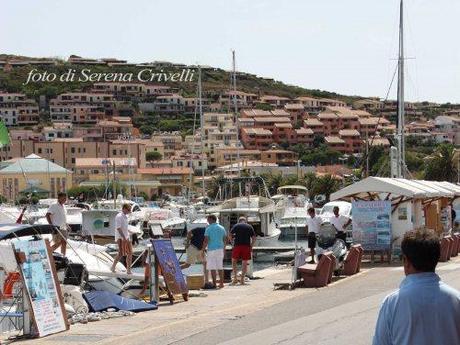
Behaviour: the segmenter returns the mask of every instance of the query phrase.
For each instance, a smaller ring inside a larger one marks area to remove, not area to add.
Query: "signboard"
[[[352,203],[352,212],[353,218],[352,222],[353,230],[353,241],[362,245],[364,250],[387,250],[391,249],[391,201],[356,201]]]
[[[57,282],[54,264],[50,260],[47,243],[42,240],[20,240],[14,241],[13,246],[15,254],[27,292],[32,310],[34,323],[39,337],[45,336],[67,330],[68,326],[60,288]]]
[[[167,239],[154,239],[152,243],[156,259],[161,269],[162,274],[164,278],[165,283],[167,287],[172,294],[188,294],[188,288],[185,280],[178,260],[172,244],[171,240]]]

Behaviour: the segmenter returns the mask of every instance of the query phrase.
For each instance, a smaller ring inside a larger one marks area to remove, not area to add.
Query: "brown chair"
[[[364,253],[364,249],[363,249],[361,244],[357,244],[359,245],[353,245],[359,252],[359,257],[358,264],[357,273],[360,271],[361,267],[361,265]]]
[[[457,239],[458,240],[457,243],[457,247],[456,250],[458,255],[460,252],[460,233],[455,233],[454,235]]]
[[[447,262],[449,259],[450,241],[446,238],[445,237],[440,240],[440,257],[439,261],[442,262]]]
[[[329,271],[328,284],[332,282],[332,278],[334,271],[335,270],[337,261],[335,256],[334,256],[332,252],[327,252],[323,255],[327,255],[331,260],[330,270]]]
[[[344,275],[353,275],[357,273],[359,269],[360,250],[354,246],[352,246],[349,251],[344,261],[343,272]]]
[[[452,249],[451,247],[450,256],[453,257],[454,257],[458,255],[458,248],[459,238],[454,234],[451,235],[451,236],[453,240]]]
[[[333,263],[331,257],[326,253],[326,255],[322,255],[318,263],[319,264],[306,264],[298,268],[298,272],[302,279],[304,287],[322,287],[327,286],[332,269],[333,271],[332,265]]]
[[[454,247],[455,243],[452,237],[453,236],[447,235],[449,236],[445,236],[445,237],[449,242],[448,256],[448,260],[450,260],[453,247]]]

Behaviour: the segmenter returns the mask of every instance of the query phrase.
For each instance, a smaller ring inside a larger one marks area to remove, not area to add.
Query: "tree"
[[[157,161],[162,159],[162,156],[160,152],[156,151],[149,151],[151,152],[146,152],[146,160],[150,162],[153,161]]]
[[[430,180],[443,181],[447,181],[452,182],[456,180],[458,175],[457,162],[454,158],[455,158],[455,147],[451,144],[441,144],[436,148],[435,152],[431,155],[426,163],[425,172],[425,179]]]
[[[324,144],[325,142],[324,136],[319,135],[315,135],[313,141],[313,147],[316,148],[317,148]]]
[[[334,179],[330,174],[324,176],[318,177],[316,178],[314,183],[313,184],[312,193],[310,194],[315,195],[323,194],[326,196],[326,200],[329,201],[330,195],[339,189],[339,185],[340,185],[339,181],[335,177]]]

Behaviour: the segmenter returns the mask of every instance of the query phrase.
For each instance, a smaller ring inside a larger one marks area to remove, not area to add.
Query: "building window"
[[[75,154],[73,153],[75,153],[75,149],[73,146],[71,149],[71,153]]]

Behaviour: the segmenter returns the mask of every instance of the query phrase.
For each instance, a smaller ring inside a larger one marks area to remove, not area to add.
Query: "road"
[[[290,280],[290,270],[269,269],[258,273],[263,279],[251,281],[249,286],[227,286],[221,290],[207,292],[207,297],[191,297],[188,302],[180,302],[173,305],[161,305],[158,311],[140,313],[131,317],[107,320],[81,325],[75,325],[67,332],[40,339],[22,342],[26,344],[54,345],[63,343],[104,345],[109,344],[142,345],[153,344],[157,345],[170,344],[203,345],[223,344],[227,345],[258,344],[319,344],[326,345],[357,344],[370,344],[380,304],[385,296],[396,289],[403,278],[402,267],[389,267],[385,265],[374,267],[365,267],[361,273],[351,277],[340,279],[327,287],[318,289],[309,289],[299,288],[292,291],[273,291],[273,283]],[[447,263],[442,264],[437,268],[442,280],[460,290],[460,256]]]
[[[398,286],[403,277],[402,267],[381,267],[374,268],[355,278],[342,280],[327,288],[318,290],[315,294],[304,295],[251,314],[237,320],[228,322],[174,343],[192,345],[221,344],[230,345],[253,344],[324,344],[338,345],[343,344],[370,344],[380,304],[383,298]],[[442,265],[438,271],[443,280],[456,288],[460,290],[460,261]]]

